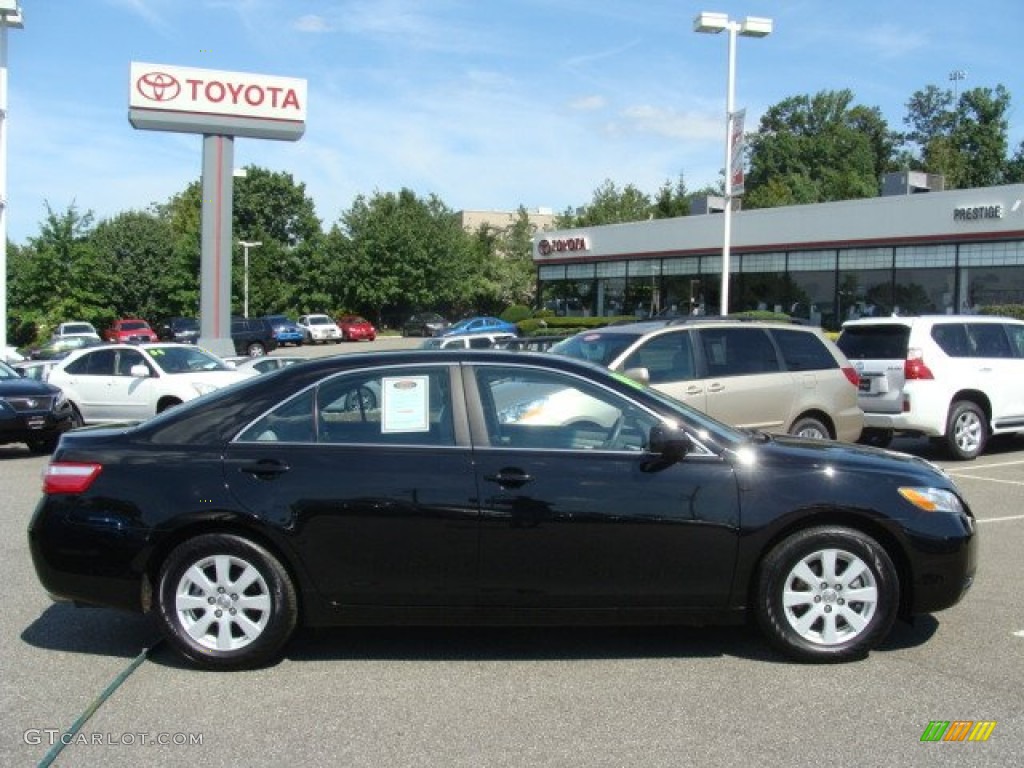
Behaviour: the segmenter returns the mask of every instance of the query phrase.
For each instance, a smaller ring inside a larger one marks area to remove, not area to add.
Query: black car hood
[[[20,378],[0,381],[0,397],[6,397],[11,396],[20,397],[43,396],[53,396],[60,392],[59,388],[51,384],[33,379]]]
[[[808,469],[841,464],[845,472],[857,472],[912,476],[924,479],[942,476],[947,484],[951,482],[941,468],[925,459],[915,456],[890,450],[849,443],[756,433],[748,445],[756,451],[760,462],[785,464],[790,467],[802,466]]]

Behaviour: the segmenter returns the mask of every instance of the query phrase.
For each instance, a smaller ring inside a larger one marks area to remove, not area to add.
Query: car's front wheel
[[[186,657],[207,668],[227,670],[260,666],[274,659],[289,639],[297,623],[298,609],[295,588],[285,568],[268,550],[245,538],[228,534],[205,534],[184,542],[171,552],[160,570],[157,593],[157,616],[161,629],[173,647]]]
[[[953,458],[961,460],[973,460],[982,453],[989,437],[987,420],[983,411],[978,405],[970,401],[957,401],[951,407],[945,436],[946,446]]]
[[[801,661],[820,662],[845,661],[862,657],[886,637],[897,615],[899,599],[899,585],[896,570],[886,551],[871,537],[857,530],[838,526],[811,528],[795,533],[777,544],[762,561],[759,572],[755,612],[759,625],[772,644],[786,654]]]

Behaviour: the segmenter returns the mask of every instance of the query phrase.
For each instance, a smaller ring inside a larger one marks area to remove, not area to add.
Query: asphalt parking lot
[[[935,459],[957,479],[980,521],[981,565],[975,586],[961,605],[896,627],[888,641],[865,661],[837,666],[800,666],[777,656],[752,630],[730,629],[349,629],[299,633],[280,664],[257,671],[225,674],[192,670],[161,645],[147,617],[51,603],[38,585],[27,552],[25,530],[37,498],[45,457],[33,457],[23,446],[0,446],[0,594],[1,764],[76,766],[143,765],[533,766],[934,765],[1008,766],[1024,764],[1024,606],[1013,578],[1024,542],[1024,438],[1001,441],[974,463],[942,461],[924,441],[900,440],[893,447]],[[931,721],[995,721],[985,742],[922,742]],[[413,340],[383,340],[373,343],[299,349],[303,356],[414,345]]]

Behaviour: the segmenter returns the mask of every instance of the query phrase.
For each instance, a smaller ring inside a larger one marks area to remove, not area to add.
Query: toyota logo
[[[151,101],[164,102],[174,100],[181,93],[181,86],[178,80],[172,75],[161,72],[149,72],[139,77],[136,83],[136,88],[143,97]]]

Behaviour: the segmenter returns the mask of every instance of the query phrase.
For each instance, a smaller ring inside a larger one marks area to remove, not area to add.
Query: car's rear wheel
[[[260,342],[250,342],[246,348],[247,355],[252,358],[265,356],[266,352],[266,347]]]
[[[791,657],[809,662],[837,662],[862,657],[888,635],[897,614],[899,598],[898,576],[890,557],[874,539],[857,530],[830,525],[801,531],[783,540],[765,557],[760,566],[755,611],[759,625],[773,645]]]
[[[161,628],[171,645],[184,656],[206,667],[216,669],[239,669],[262,665],[274,659],[289,639],[297,623],[298,609],[295,588],[285,568],[270,552],[246,538],[228,534],[206,534],[186,541],[172,551],[160,571],[157,594],[157,616]]]
[[[811,417],[804,417],[797,420],[790,430],[790,434],[796,436],[804,438],[826,440],[832,437],[827,427],[818,419]]]
[[[983,411],[978,405],[970,401],[957,401],[951,407],[945,436],[946,446],[953,458],[964,460],[973,460],[982,453],[989,437],[987,420]]]

